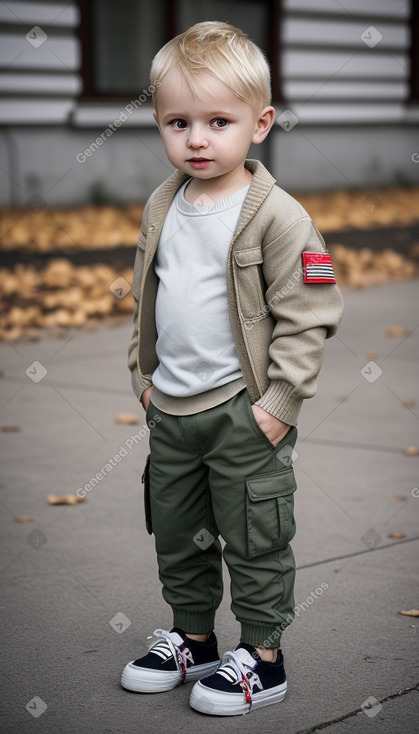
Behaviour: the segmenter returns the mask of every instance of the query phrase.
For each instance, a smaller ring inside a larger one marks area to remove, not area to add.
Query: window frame
[[[127,90],[123,93],[116,92],[107,94],[95,90],[93,52],[94,48],[93,15],[93,8],[90,0],[77,0],[80,16],[80,22],[78,32],[81,48],[81,58],[80,73],[83,83],[83,88],[78,98],[79,102],[107,104],[116,104],[128,103],[132,98],[137,96],[140,90]],[[281,40],[282,4],[281,0],[264,0],[268,8],[268,18],[267,55],[271,70],[273,104],[283,102],[281,67]],[[165,10],[163,22],[164,26],[165,43],[176,35],[176,24],[178,5],[176,0],[165,0]]]

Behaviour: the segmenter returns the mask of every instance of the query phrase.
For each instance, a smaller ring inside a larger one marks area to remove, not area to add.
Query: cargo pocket
[[[294,493],[296,489],[296,484],[293,468],[291,467],[283,470],[247,477],[246,481],[247,556],[253,557],[286,547],[295,534],[294,505]]]

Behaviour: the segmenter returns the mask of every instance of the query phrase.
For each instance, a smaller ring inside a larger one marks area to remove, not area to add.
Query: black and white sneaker
[[[154,634],[157,639],[144,657],[128,663],[124,668],[121,679],[121,685],[130,691],[154,693],[171,690],[183,682],[200,680],[199,678],[210,675],[218,668],[221,662],[218,655],[217,640],[213,631],[206,642],[198,642],[186,637],[185,633],[178,628],[173,628],[170,632],[160,629],[155,630]]]
[[[245,643],[241,643],[233,653],[229,651],[225,653],[222,664],[214,674],[197,682],[191,692],[190,703],[191,707],[200,712],[213,715],[226,716],[243,715],[255,709],[282,701],[286,693],[287,685],[282,653],[278,651],[276,663],[262,661],[255,648]]]

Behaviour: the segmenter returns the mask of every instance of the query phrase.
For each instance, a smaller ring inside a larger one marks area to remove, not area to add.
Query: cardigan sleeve
[[[263,247],[263,272],[267,288],[265,297],[274,320],[274,325],[269,353],[270,362],[268,369],[269,387],[256,403],[270,414],[291,425],[296,425],[302,401],[313,396],[317,389],[317,377],[323,362],[324,340],[335,333],[341,320],[343,311],[343,298],[336,283],[305,283],[303,275],[302,252],[325,252],[324,241],[311,219],[303,210],[303,214],[286,229]]]

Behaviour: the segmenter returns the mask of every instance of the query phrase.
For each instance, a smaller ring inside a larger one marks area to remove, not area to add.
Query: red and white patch
[[[336,283],[331,257],[328,253],[310,252],[303,252],[303,260],[304,282],[309,284],[312,283]]]

